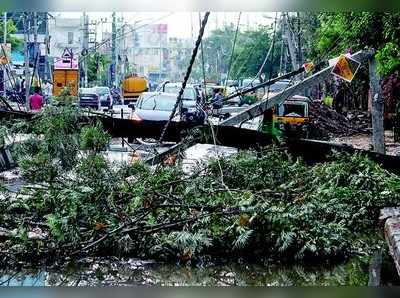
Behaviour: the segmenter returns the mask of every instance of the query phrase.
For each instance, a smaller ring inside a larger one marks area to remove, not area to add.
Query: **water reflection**
[[[61,270],[48,269],[33,271],[22,270],[17,272],[4,270],[0,280],[0,285],[5,286],[112,286],[152,285],[183,286],[199,285],[208,286],[243,286],[247,285],[260,286],[322,285],[345,285],[354,284],[365,285],[368,281],[368,272],[356,261],[345,264],[328,267],[318,267],[305,269],[301,266],[292,266],[288,267],[273,265],[260,265],[235,263],[222,265],[212,265],[205,267],[181,267],[176,265],[155,263],[130,259],[121,261],[114,258],[105,259],[87,260],[83,263],[77,264],[70,264]]]

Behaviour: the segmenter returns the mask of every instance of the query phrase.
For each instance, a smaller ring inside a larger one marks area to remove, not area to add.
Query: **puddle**
[[[190,174],[200,163],[205,161],[211,158],[224,157],[229,156],[238,152],[238,149],[230,147],[222,146],[207,144],[197,144],[185,150],[185,157],[182,162],[182,167],[185,174]]]

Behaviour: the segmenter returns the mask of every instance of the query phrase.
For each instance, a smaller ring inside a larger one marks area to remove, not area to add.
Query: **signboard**
[[[72,50],[68,48],[64,49],[63,53],[60,58],[55,58],[54,65],[54,69],[78,69],[79,67],[78,63],[78,59],[74,57]]]
[[[7,64],[11,62],[11,44],[7,43],[8,44],[0,44],[0,64]]]
[[[303,64],[303,66],[305,70],[305,71],[307,74],[311,72],[314,68],[314,64],[313,62],[310,62]]]
[[[360,65],[360,63],[356,61],[349,57],[344,56],[346,55],[341,55],[338,59],[332,70],[332,74],[348,82],[352,81]]]

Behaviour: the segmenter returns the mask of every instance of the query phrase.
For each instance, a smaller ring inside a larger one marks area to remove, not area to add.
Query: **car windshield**
[[[184,92],[182,97],[183,99],[196,100],[196,94],[194,89],[192,88],[185,88]],[[169,93],[178,94],[181,88],[180,86],[172,85],[166,85],[164,88],[164,92]]]
[[[174,97],[156,94],[154,95],[155,94],[148,96],[142,98],[139,104],[139,109],[146,110],[171,111],[172,111],[174,106],[176,102],[176,100]]]
[[[306,103],[300,103],[302,102],[294,103],[287,102],[280,105],[278,111],[278,116],[284,116],[301,117],[305,117],[306,109]]]
[[[97,91],[100,96],[109,94],[110,92],[108,87],[99,87],[95,89],[97,90]]]

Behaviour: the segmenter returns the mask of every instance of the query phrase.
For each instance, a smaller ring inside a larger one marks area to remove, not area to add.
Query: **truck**
[[[137,101],[138,97],[144,92],[147,92],[149,88],[149,84],[147,79],[143,76],[140,76],[136,74],[131,74],[127,76],[126,76],[122,83],[122,92],[124,103],[124,105]]]
[[[53,96],[59,96],[61,92],[65,87],[69,87],[71,90],[71,96],[78,96],[79,71],[78,63],[78,59],[74,58],[71,50],[66,49],[61,57],[62,58],[57,58],[54,64],[53,79]]]

